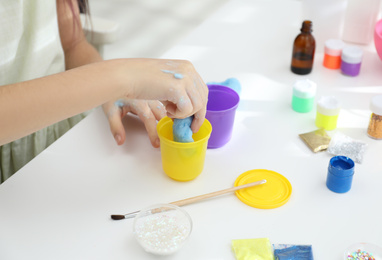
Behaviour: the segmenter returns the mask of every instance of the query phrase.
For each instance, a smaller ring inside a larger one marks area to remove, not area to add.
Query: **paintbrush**
[[[191,204],[205,199],[219,196],[228,193],[236,191],[242,189],[266,183],[266,180],[261,180],[259,181],[258,181],[242,185],[210,193],[197,196],[177,201],[169,203],[173,205],[180,206]],[[111,215],[112,220],[119,220],[131,218],[133,218],[141,211],[136,211],[127,214],[121,215]]]

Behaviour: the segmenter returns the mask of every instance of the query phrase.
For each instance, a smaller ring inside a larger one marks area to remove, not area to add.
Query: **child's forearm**
[[[51,124],[98,106],[108,101],[121,98],[155,100],[163,101],[170,116],[176,118],[184,118],[195,114],[192,128],[195,133],[204,121],[208,94],[207,87],[190,62],[181,60],[145,59],[120,59],[92,63],[60,73],[41,78],[4,86],[0,86],[0,145],[29,134]]]
[[[123,60],[115,60],[111,61],[98,62],[64,72],[41,78],[9,85],[0,86],[0,145],[4,144],[34,132],[42,128],[100,105],[112,99],[116,99],[125,94],[126,90],[126,75],[120,72],[120,64],[124,62]]]

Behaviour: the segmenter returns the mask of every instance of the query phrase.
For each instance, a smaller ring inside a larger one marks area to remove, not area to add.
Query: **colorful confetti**
[[[347,260],[375,260],[374,256],[366,251],[363,251],[359,249],[351,253],[348,254]]]

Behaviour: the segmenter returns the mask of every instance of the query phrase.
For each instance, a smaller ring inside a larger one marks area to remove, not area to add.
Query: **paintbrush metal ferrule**
[[[125,220],[126,219],[133,218],[138,214],[139,214],[140,211],[134,211],[136,212],[132,212],[124,215]]]

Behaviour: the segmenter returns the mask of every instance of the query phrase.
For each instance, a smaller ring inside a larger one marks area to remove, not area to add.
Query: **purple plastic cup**
[[[235,115],[240,99],[238,93],[232,89],[228,87],[220,85],[208,85],[209,91],[207,107],[206,118],[210,122],[212,126],[212,130],[210,138],[208,142],[207,148],[218,148],[223,146],[228,143],[232,136],[232,132],[234,123]]]

